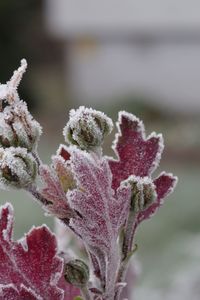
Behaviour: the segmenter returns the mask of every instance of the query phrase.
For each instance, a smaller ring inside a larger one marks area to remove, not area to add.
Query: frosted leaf
[[[102,145],[105,135],[109,134],[112,130],[113,125],[112,120],[103,113],[99,111],[94,110],[90,108],[85,108],[84,106],[80,106],[77,110],[70,110],[70,118],[66,126],[63,131],[64,136],[66,141],[71,144],[75,144],[82,149],[89,150],[93,149]]]
[[[158,165],[161,158],[161,155],[164,147],[162,135],[153,133],[146,138],[145,133],[144,126],[142,122],[132,114],[124,112],[119,112],[119,120],[117,124],[118,130],[113,147],[118,159],[116,160],[108,158],[109,165],[111,169],[113,178],[112,186],[115,190],[119,186],[121,181],[125,180],[129,181],[132,176],[135,178],[139,178],[144,181],[146,179],[151,181],[151,175]],[[161,205],[163,200],[174,188],[177,182],[177,177],[175,177],[171,174],[162,173],[159,177],[152,181],[155,187],[155,191],[157,195],[152,203],[146,210],[140,212],[136,219],[135,229],[141,221],[150,217]]]
[[[0,230],[0,282],[1,286],[0,291],[0,295],[16,295],[16,299],[35,299],[40,300],[45,299],[60,300],[64,299],[64,291],[58,286],[58,282],[62,275],[63,267],[62,259],[59,258],[56,253],[56,241],[55,237],[46,226],[34,228],[24,237],[25,242],[19,241],[15,242],[12,240],[13,228],[13,210],[11,204],[7,204],[1,207]],[[26,297],[23,295],[29,295],[30,297]],[[28,245],[24,248],[24,244]],[[6,298],[10,300],[11,298]]]
[[[95,255],[101,270],[100,271],[102,277],[106,278],[106,294],[105,298],[112,299],[115,286],[115,276],[119,261],[119,257],[117,240],[120,228],[124,223],[129,211],[131,192],[130,186],[121,185],[115,194],[111,187],[112,183],[112,178],[109,166],[106,159],[102,158],[100,159],[76,148],[71,153],[71,159],[72,169],[77,182],[77,188],[67,193],[67,198],[69,199],[71,207],[79,214],[70,220],[70,224],[81,237],[88,250]]]
[[[44,185],[44,187],[41,191],[42,196],[51,203],[45,207],[46,210],[59,218],[64,219],[64,218],[68,219],[75,214],[74,213],[73,211],[70,207],[65,193],[60,182],[58,177],[54,169],[49,167],[45,165],[41,165],[40,168],[40,176]]]
[[[10,80],[9,82],[9,86],[15,88],[17,88],[20,83],[22,79],[23,74],[26,72],[27,67],[27,63],[26,59],[22,59],[21,62],[21,66],[15,71],[14,71],[13,75]]]
[[[118,190],[116,196],[111,187],[112,179],[109,167],[106,160],[103,158],[99,161],[94,159],[88,154],[85,152],[74,149],[74,150],[71,154],[71,159],[72,169],[76,178],[78,188],[68,192],[67,196],[73,209],[77,210],[81,216],[72,219],[70,223],[89,245],[99,248],[107,253],[109,252],[113,240],[115,240],[118,234],[120,226],[123,224],[129,208],[129,201],[131,193],[130,185],[126,187],[122,185]]]
[[[33,183],[36,178],[38,169],[37,164],[32,154],[27,152],[27,149],[18,147],[17,148],[11,147],[9,148],[5,148],[7,149],[0,148],[0,182],[3,186],[20,188],[24,188],[28,186]]]
[[[153,172],[158,165],[160,160],[163,149],[163,140],[162,135],[158,134],[152,133],[149,137],[145,138],[144,126],[142,122],[132,114],[124,112],[119,112],[119,120],[117,124],[118,130],[113,147],[118,159],[117,160],[109,159],[109,163],[113,176],[113,181],[112,185],[114,189],[117,189],[120,184],[120,182],[126,179],[131,175],[143,177],[148,176]]]

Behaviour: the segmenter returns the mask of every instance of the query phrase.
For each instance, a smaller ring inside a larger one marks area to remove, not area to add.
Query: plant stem
[[[135,219],[136,215],[134,210],[130,210],[129,215],[125,229],[124,234],[123,243],[122,241],[121,258],[121,263],[118,272],[117,279],[116,283],[122,283],[124,282],[128,266],[129,261],[133,253],[137,250],[137,246],[133,249],[132,250],[135,230]],[[116,292],[114,300],[119,300],[119,299],[122,289],[118,289]]]
[[[135,215],[136,217],[135,211],[131,210],[130,209],[129,216],[127,222],[127,224],[125,230],[124,238],[122,246],[122,260],[126,260],[127,257],[132,250],[134,236],[135,230],[134,231],[135,223]]]
[[[87,286],[81,288],[81,293],[84,299],[85,300],[92,300],[91,295],[87,287]]]
[[[41,195],[41,194],[37,189],[35,185],[31,185],[33,186],[29,186],[27,189],[27,191],[43,205],[45,206],[51,204],[51,202],[46,199],[46,198]]]

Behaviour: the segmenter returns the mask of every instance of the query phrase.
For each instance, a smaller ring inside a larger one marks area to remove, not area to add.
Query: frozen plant
[[[112,120],[103,113],[95,110],[82,107],[76,110],[71,110],[69,120],[63,131],[64,137],[67,145],[60,145],[56,154],[52,158],[51,166],[43,165],[37,151],[38,142],[42,131],[40,126],[30,114],[25,103],[20,99],[17,90],[18,85],[27,66],[26,61],[22,60],[20,68],[13,75],[8,83],[0,85],[0,99],[2,103],[0,114],[0,180],[2,188],[13,188],[26,190],[39,202],[47,213],[55,217],[63,224],[80,240],[87,254],[87,258],[78,257],[68,248],[61,251],[57,248],[56,236],[45,226],[34,228],[22,239],[16,242],[12,240],[13,220],[13,209],[10,204],[6,204],[1,208],[0,219],[0,299],[41,300],[71,300],[75,299],[96,300],[122,300],[121,291],[126,288],[126,272],[131,258],[136,249],[135,240],[135,235],[137,228],[142,221],[148,219],[156,212],[163,202],[164,198],[172,192],[177,180],[172,174],[162,173],[156,178],[152,179],[152,174],[159,163],[163,149],[163,142],[162,135],[153,133],[146,138],[143,123],[133,115],[124,111],[120,112],[117,124],[118,131],[113,144],[114,158],[103,155],[102,146],[105,136],[111,132],[113,125]],[[68,239],[64,230],[62,240]]]

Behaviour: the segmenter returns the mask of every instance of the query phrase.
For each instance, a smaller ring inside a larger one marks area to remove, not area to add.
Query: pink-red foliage
[[[57,246],[55,237],[46,226],[34,228],[22,239],[16,242],[12,240],[13,228],[13,210],[11,204],[6,204],[1,208],[0,229],[0,299],[9,300],[39,300],[43,299],[54,300],[73,300],[73,296],[80,294],[72,286],[67,284],[62,280],[63,266],[63,261],[57,254]]]
[[[118,128],[118,132],[113,147],[118,159],[113,159],[109,158],[109,165],[111,169],[113,178],[112,187],[116,190],[122,181],[133,175],[140,177],[144,177],[146,176],[151,177],[152,172],[155,170],[159,163],[163,149],[164,148],[162,135],[153,133],[149,137],[145,138],[145,131],[143,123],[133,115],[122,111],[119,115],[119,120],[117,124]],[[161,205],[163,200],[173,189],[178,179],[171,174],[163,173],[153,181],[156,188],[157,198],[146,210],[139,213],[136,222],[136,226],[142,221],[151,217]]]

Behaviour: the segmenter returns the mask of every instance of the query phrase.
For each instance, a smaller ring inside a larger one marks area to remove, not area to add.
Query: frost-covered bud
[[[111,132],[113,127],[112,120],[103,113],[92,109],[81,106],[79,109],[70,111],[70,118],[63,132],[66,141],[71,144],[74,144],[85,150],[90,150],[94,148],[102,145],[105,136]]]
[[[6,149],[0,148],[0,181],[4,186],[8,186],[19,188],[24,188],[28,187],[32,183],[33,183],[36,178],[38,171],[38,166],[32,154],[27,152],[27,149],[18,147],[17,148],[11,147]]]
[[[84,287],[87,283],[89,279],[89,269],[87,265],[81,260],[77,259],[73,260],[72,260],[65,264],[64,276],[66,281],[72,284],[77,287]]]
[[[41,132],[41,128],[38,122],[35,121],[30,114],[25,103],[23,101],[19,101],[9,106],[5,107],[5,109],[0,114],[0,146],[5,147],[3,148],[10,147],[21,147],[26,148],[30,151],[35,150],[37,146]]]
[[[132,192],[131,201],[131,210],[133,210],[136,212],[142,211],[146,209],[156,198],[156,195],[155,186],[150,178],[146,177],[142,177],[130,176],[127,180],[126,182],[131,185]]]

